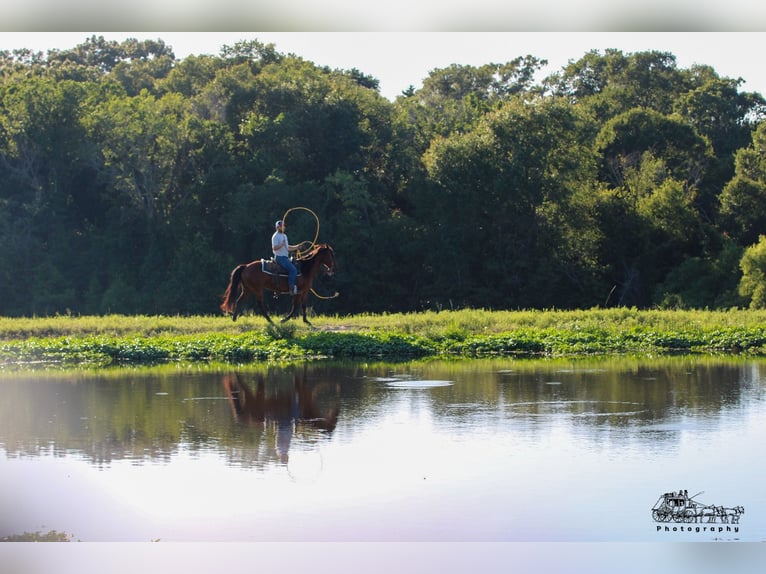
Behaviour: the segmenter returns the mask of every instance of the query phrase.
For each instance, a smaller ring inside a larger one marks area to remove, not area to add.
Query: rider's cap
[[[283,221],[281,220],[279,220],[275,222],[275,227],[278,227],[282,225],[283,223]]]

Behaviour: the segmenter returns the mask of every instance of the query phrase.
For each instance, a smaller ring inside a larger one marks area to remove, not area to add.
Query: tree
[[[0,313],[66,312],[192,312],[214,310],[220,286],[235,263],[268,255],[273,222],[292,206],[308,206],[321,218],[321,238],[335,245],[340,271],[331,282],[344,296],[327,304],[334,312],[391,311],[453,306],[522,307],[579,307],[605,304],[688,306],[737,305],[740,255],[766,233],[766,133],[763,97],[739,92],[740,81],[720,77],[708,65],[679,70],[671,53],[590,52],[536,86],[535,77],[544,62],[532,56],[478,66],[452,65],[430,72],[419,89],[410,88],[392,103],[380,96],[378,81],[360,70],[329,69],[254,40],[223,47],[219,55],[193,56],[178,62],[162,40],[110,42],[95,36],[76,48],[42,55],[28,51],[0,52]],[[291,240],[313,239],[314,223],[292,215]],[[20,276],[56,289],[26,292],[13,288]]]
[[[717,77],[679,96],[675,101],[673,107],[674,111],[686,120],[699,134],[708,138],[715,154],[723,159],[730,159],[736,150],[747,146],[751,139],[751,129],[763,119],[766,112],[766,100],[758,93],[739,93],[738,87],[742,80],[722,79]]]
[[[158,82],[158,89],[161,93],[168,92],[177,92],[188,98],[196,98],[215,78],[218,71],[224,68],[224,62],[219,58],[206,55],[196,56],[191,54],[176,64],[162,81]]]
[[[748,147],[738,150],[735,160],[735,169],[737,174],[749,179],[757,181],[766,181],[766,123],[760,123],[752,135],[752,142]]]
[[[224,45],[221,49],[220,54],[223,59],[234,65],[245,63],[251,64],[254,73],[261,69],[265,65],[278,63],[284,58],[284,54],[278,53],[273,43],[265,44],[258,40],[243,40],[231,45]]]
[[[746,147],[751,140],[752,129],[763,119],[766,112],[766,102],[760,94],[748,93],[740,93],[737,89],[742,80],[721,79],[711,71],[712,78],[701,85],[678,97],[674,104],[674,110],[682,117],[702,136],[710,141],[712,154],[707,168],[705,181],[700,185],[698,203],[710,220],[714,220],[717,210],[717,197],[725,183],[733,177],[735,169],[735,154],[738,149]]]
[[[686,258],[678,265],[669,271],[662,283],[658,284],[653,297],[655,303],[665,308],[728,309],[742,305],[742,299],[738,292],[738,286],[741,276],[739,264],[744,250],[732,240],[724,238],[718,252],[703,256],[694,256]]]
[[[472,129],[483,116],[506,101],[527,95],[531,97],[536,94],[533,86],[534,74],[548,62],[529,55],[501,64],[493,63],[478,67],[454,64],[446,68],[432,70],[423,82],[422,89],[405,91],[404,97],[397,98],[395,111],[397,127],[402,137],[401,144],[408,146],[417,157],[423,154],[435,137],[446,137],[455,132],[464,132]]]
[[[689,125],[680,118],[666,116],[650,109],[637,108],[616,116],[605,124],[596,138],[596,148],[602,157],[601,173],[604,180],[618,187],[624,184],[624,171],[638,166],[644,152],[651,152],[652,156],[663,159],[671,175],[691,187],[698,187],[704,175],[704,169],[712,154],[708,141],[702,137]]]
[[[40,298],[49,297],[46,291],[33,291],[21,299],[3,298],[0,308],[12,313],[61,310],[74,305],[74,290],[69,287],[84,281],[82,272],[84,238],[90,230],[99,207],[90,192],[90,186],[95,178],[91,165],[92,157],[90,145],[81,120],[89,111],[89,95],[95,92],[92,85],[70,81],[56,81],[48,76],[33,76],[0,85],[0,202],[6,225],[0,226],[0,243],[3,247],[0,263],[5,269],[2,274],[13,284],[21,277],[48,277],[48,286],[56,291],[56,301],[49,298],[43,303]]]
[[[624,54],[621,50],[607,49],[603,55],[597,50],[590,51],[577,61],[571,62],[560,72],[552,74],[543,83],[554,95],[566,97],[573,103],[582,104],[594,113],[598,121],[605,121],[614,116],[634,108],[652,109],[662,114],[671,114],[673,101],[678,95],[687,91],[693,83],[693,77],[676,68],[676,57],[667,52],[651,51]]]
[[[738,150],[735,157],[735,175],[725,186],[719,197],[721,222],[722,227],[745,246],[755,243],[760,235],[766,234],[766,123],[761,123],[752,136],[752,143],[749,147]]]
[[[175,57],[171,48],[160,39],[140,41],[134,38],[129,38],[122,42],[104,40],[104,36],[97,36],[93,35],[83,43],[70,50],[53,50],[49,52],[47,60],[49,64],[72,62],[87,67],[95,68],[104,73],[110,72],[123,63],[133,64],[137,62],[146,63],[152,61],[163,62],[167,60],[174,61]]]
[[[749,299],[749,307],[752,309],[761,309],[766,308],[766,236],[761,235],[757,243],[752,245],[746,249],[740,262],[740,268],[742,272],[742,277],[739,284],[739,294]]]
[[[539,69],[547,64],[546,60],[527,55],[502,64],[491,63],[478,67],[454,64],[449,67],[433,70],[423,82],[423,87],[418,95],[426,101],[452,100],[459,101],[469,96],[474,96],[481,100],[506,100],[510,97],[529,91],[533,87],[534,75]]]
[[[753,180],[739,175],[726,184],[720,197],[721,213],[721,218],[726,230],[742,244],[747,245],[756,242],[760,236],[766,233],[766,182]]]
[[[674,178],[665,161],[646,151],[629,166],[622,167],[622,185],[601,190],[597,206],[599,225],[605,239],[597,257],[604,267],[611,284],[617,287],[612,303],[641,306],[650,304],[654,285],[663,281],[668,273],[688,258],[702,256],[708,230],[695,204],[695,189]]]
[[[338,170],[353,173],[371,168],[367,160],[380,159],[381,145],[385,145],[388,103],[376,92],[362,86],[344,74],[327,73],[298,58],[287,58],[277,65],[267,66],[254,80],[257,97],[242,116],[240,130],[246,151],[257,171],[256,179],[261,181],[274,172],[287,182],[310,181],[321,181]]]
[[[370,89],[377,92],[380,88],[380,83],[378,79],[370,75],[364,73],[356,68],[353,68],[346,72],[341,70],[340,73],[346,75],[356,83],[362,87]]]
[[[110,188],[127,198],[127,204],[138,211],[148,222],[158,218],[167,218],[179,193],[179,176],[183,171],[188,149],[188,125],[184,100],[177,94],[168,94],[159,99],[144,91],[136,97],[113,99],[106,102],[87,119],[89,130],[102,151],[104,171],[103,176],[108,178]]]
[[[593,248],[573,242],[577,238],[586,243],[593,240],[586,204],[574,200],[593,174],[594,165],[592,151],[583,141],[583,117],[562,101],[550,101],[530,106],[516,99],[488,116],[473,131],[435,140],[424,157],[433,188],[418,218],[432,223],[431,234],[423,240],[438,247],[428,265],[435,275],[430,283],[433,298],[441,291],[444,299],[490,306],[543,306],[565,293],[566,304],[573,304],[591,271],[585,254]],[[444,253],[451,254],[448,264]]]

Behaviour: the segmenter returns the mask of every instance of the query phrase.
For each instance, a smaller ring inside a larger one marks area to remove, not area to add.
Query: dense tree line
[[[60,313],[215,313],[230,270],[238,263],[269,256],[273,222],[295,205],[310,208],[321,220],[320,239],[335,247],[340,272],[318,288],[342,293],[330,303],[315,299],[316,308],[338,313],[396,311],[458,307],[515,308],[571,308],[614,305],[684,307],[766,306],[766,100],[759,94],[739,91],[740,80],[721,77],[709,65],[680,70],[672,53],[592,51],[536,84],[535,75],[545,63],[531,55],[478,67],[456,65],[432,71],[419,89],[409,88],[392,103],[380,95],[377,80],[361,71],[328,69],[255,40],[222,47],[219,56],[200,55],[177,59],[163,40],[112,42],[94,36],[76,48],[44,54],[21,50],[0,53],[0,314],[9,316]],[[297,211],[287,227],[292,242],[314,238],[315,220]]]

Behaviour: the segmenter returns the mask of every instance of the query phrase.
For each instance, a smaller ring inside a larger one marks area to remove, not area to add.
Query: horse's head
[[[315,254],[316,261],[321,265],[321,269],[328,275],[333,275],[336,268],[336,263],[333,248],[326,244],[317,246]]]

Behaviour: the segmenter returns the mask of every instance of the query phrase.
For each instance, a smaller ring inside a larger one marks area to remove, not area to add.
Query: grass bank
[[[572,311],[505,311],[467,310],[419,313],[313,317],[313,328],[296,321],[271,327],[259,316],[247,315],[234,322],[223,316],[63,316],[32,318],[0,318],[0,367],[8,369],[41,366],[102,366],[126,364],[153,364],[172,361],[218,361],[233,363],[330,358],[406,358],[436,356],[484,357],[489,356],[567,356],[613,354],[656,354],[685,353],[766,355],[766,312],[745,310],[715,311],[668,311],[619,308]]]

